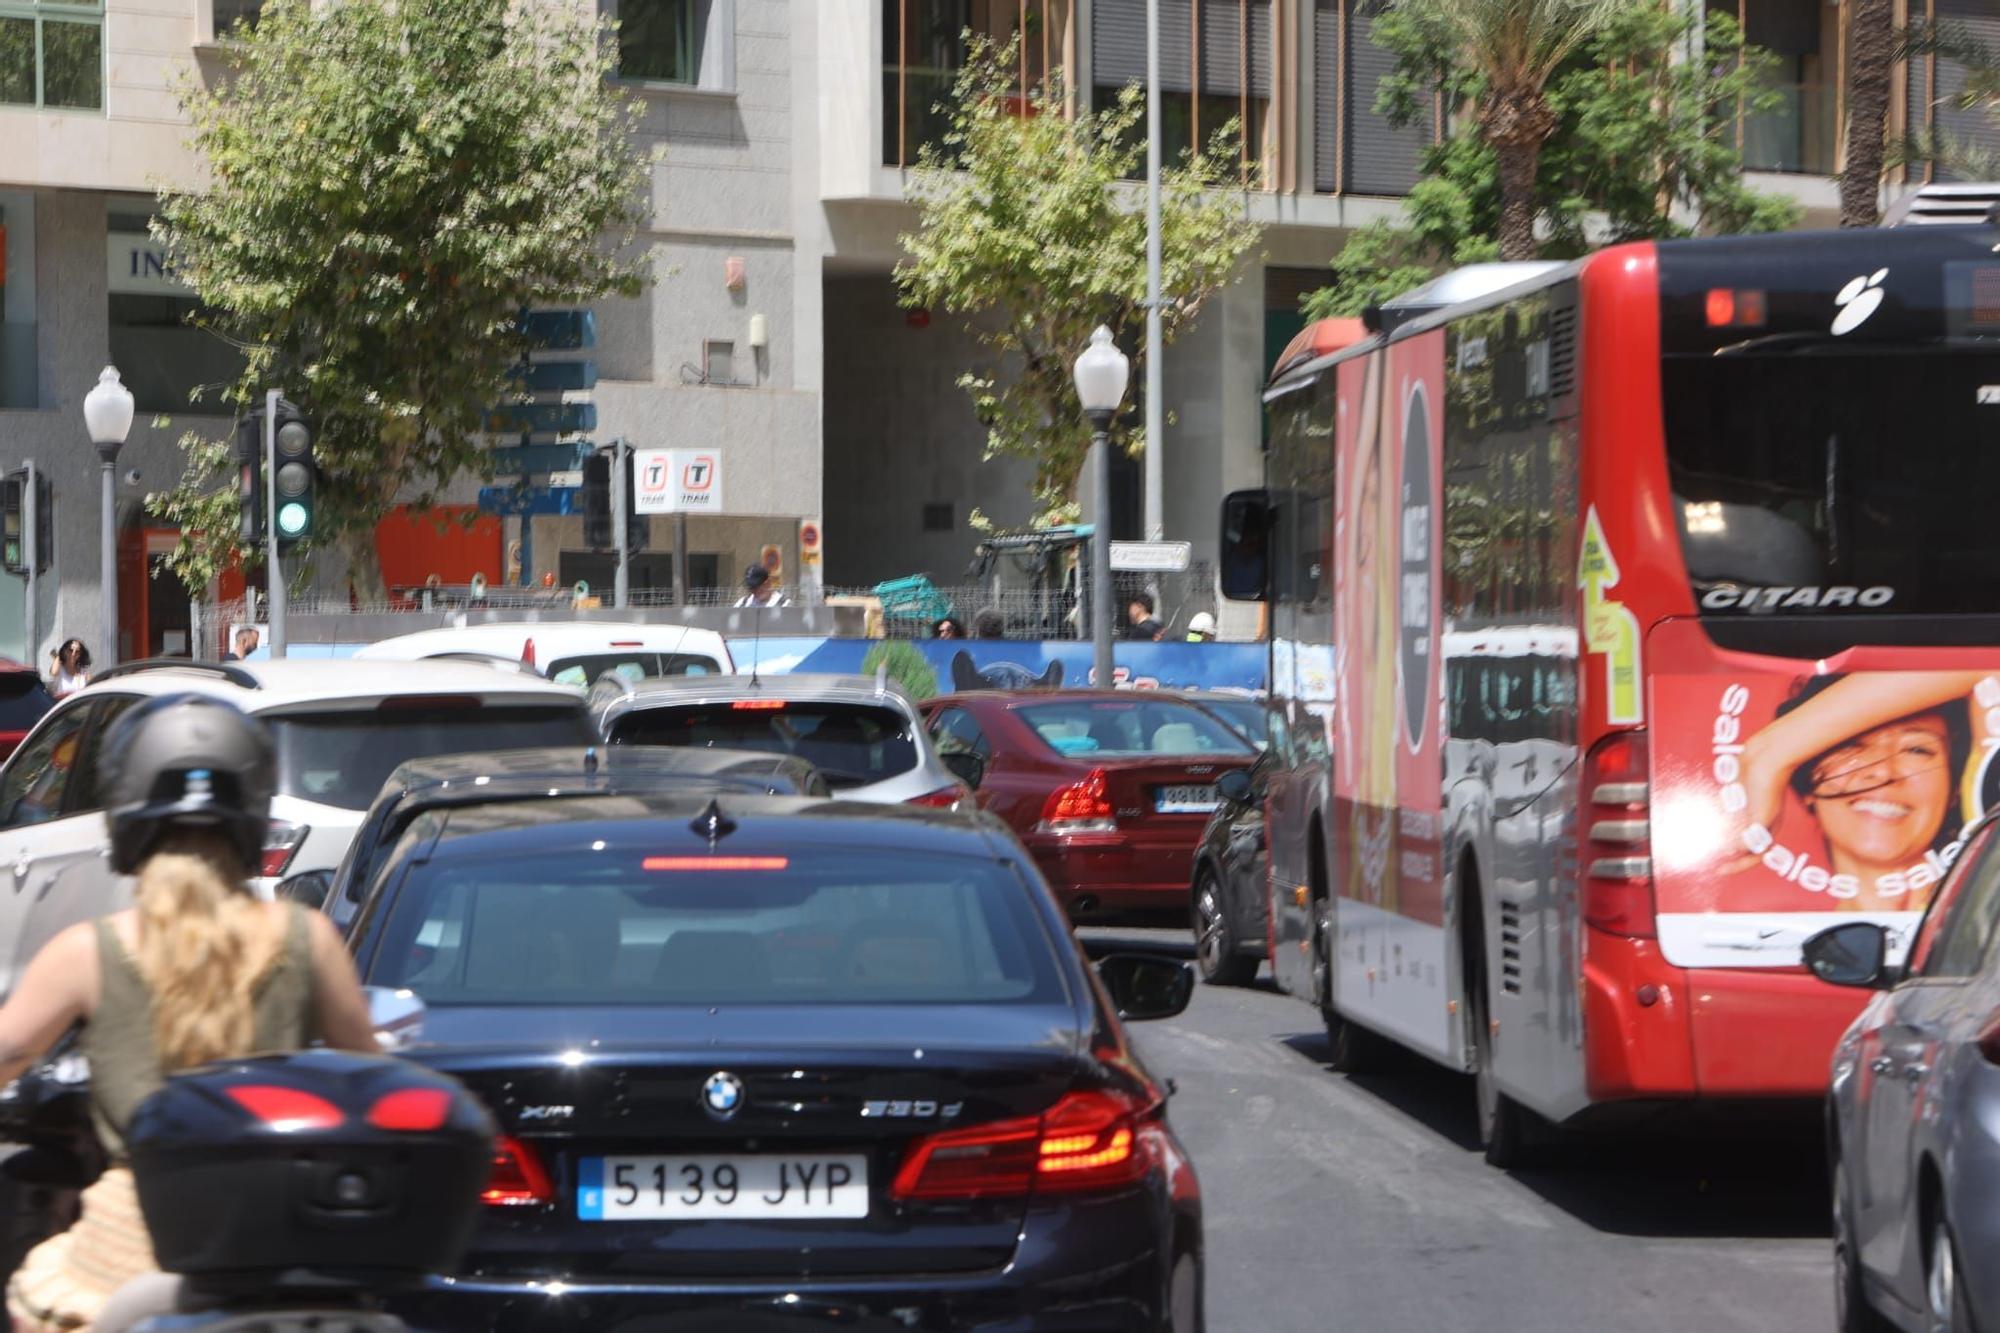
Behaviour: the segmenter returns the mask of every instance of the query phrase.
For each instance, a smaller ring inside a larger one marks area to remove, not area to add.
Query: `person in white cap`
[[[1186,637],[1187,642],[1211,642],[1216,640],[1216,624],[1215,617],[1207,611],[1194,613],[1190,620]]]

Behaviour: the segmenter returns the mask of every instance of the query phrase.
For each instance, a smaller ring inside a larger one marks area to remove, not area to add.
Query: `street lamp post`
[[[118,636],[115,465],[134,418],[135,403],[132,394],[122,384],[118,370],[108,365],[101,373],[99,382],[85,397],[83,407],[86,425],[101,460],[101,625],[98,658],[107,665],[118,661]]]
[[[1079,400],[1093,431],[1092,456],[1095,519],[1092,540],[1092,572],[1090,595],[1095,684],[1107,690],[1116,686],[1112,636],[1112,582],[1110,562],[1110,426],[1125,397],[1130,360],[1116,347],[1109,329],[1101,325],[1092,333],[1089,347],[1076,360],[1073,373]]]

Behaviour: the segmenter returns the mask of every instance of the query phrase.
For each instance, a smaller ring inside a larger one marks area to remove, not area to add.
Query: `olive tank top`
[[[81,1034],[81,1050],[89,1062],[92,1114],[101,1143],[114,1161],[122,1162],[126,1157],[124,1132],[138,1103],[162,1085],[164,1077],[155,1042],[151,994],[136,962],[106,918],[96,922],[101,982],[100,1003]],[[257,985],[253,1001],[254,1026],[252,1051],[245,1053],[300,1050],[312,1035],[312,981],[309,924],[301,904],[288,904],[284,942],[276,959]]]

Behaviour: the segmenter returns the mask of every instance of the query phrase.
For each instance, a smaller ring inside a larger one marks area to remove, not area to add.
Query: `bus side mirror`
[[[1268,491],[1257,489],[1231,493],[1223,500],[1221,520],[1220,561],[1220,591],[1224,598],[1243,601],[1266,601],[1269,595],[1270,551],[1273,509]]]

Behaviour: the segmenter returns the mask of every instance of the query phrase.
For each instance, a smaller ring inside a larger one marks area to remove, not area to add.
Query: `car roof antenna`
[[[737,826],[736,822],[724,814],[719,805],[719,799],[712,797],[708,806],[692,822],[690,826],[694,832],[706,838],[712,850],[719,839],[734,831]]]

